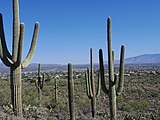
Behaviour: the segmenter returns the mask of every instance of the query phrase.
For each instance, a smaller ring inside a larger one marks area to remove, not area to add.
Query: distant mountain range
[[[125,59],[125,63],[130,64],[130,63],[134,64],[147,63],[160,63],[160,54],[145,54],[141,55],[133,57],[127,58]]]
[[[126,58],[125,60],[125,64],[141,64],[152,63],[150,64],[160,63],[160,54],[145,54],[143,55],[136,56],[134,57]],[[53,64],[43,64],[41,65],[42,69],[40,70],[45,71],[66,71],[67,69],[67,65]],[[38,65],[39,64],[33,63],[31,64],[26,68],[21,71],[25,72],[36,71],[37,73],[37,69]],[[79,64],[81,65],[76,65],[72,66],[74,67],[74,70],[79,70],[77,69],[85,70],[88,66],[88,64]],[[3,73],[9,73],[9,68],[7,67],[2,63],[0,63],[0,72]],[[115,60],[115,64],[119,64],[119,60]],[[94,66],[98,68],[98,64],[94,64],[96,65]],[[106,64],[108,63],[106,62],[105,62]]]

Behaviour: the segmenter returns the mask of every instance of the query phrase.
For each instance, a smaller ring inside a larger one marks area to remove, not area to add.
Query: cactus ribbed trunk
[[[58,94],[57,83],[57,79],[55,79],[55,102],[57,102],[58,98]]]
[[[92,49],[90,49],[90,62],[91,74],[90,75],[91,79],[90,77],[91,81],[91,88],[93,97],[92,95],[91,99],[92,113],[92,117],[95,117],[96,109],[96,100],[95,91],[95,87],[94,74],[94,69],[92,61],[93,57],[92,56]]]
[[[113,59],[114,57],[112,53],[112,40],[111,25],[111,18],[108,18],[107,31],[108,35],[107,33],[108,45],[108,62],[109,78],[109,102],[110,108],[111,120],[116,120],[116,92],[114,78],[114,66]]]
[[[10,81],[11,79],[10,83],[11,81],[11,99],[13,107],[14,114],[18,116],[22,116],[22,103],[21,88],[21,68],[20,66],[16,68],[11,68],[10,72],[11,71],[10,77],[11,77]]]
[[[38,90],[39,98],[38,96],[39,102],[39,107],[41,107],[41,100],[42,96],[41,98],[42,94],[42,91],[39,86]]]
[[[41,75],[41,67],[39,63],[38,66],[38,78],[35,82],[35,85],[38,91],[38,93],[39,97],[38,95],[39,103],[40,108],[41,106],[42,91],[44,82],[44,75],[45,74]]]
[[[68,65],[68,89],[69,103],[70,118],[70,120],[75,120],[75,106],[74,91],[74,85],[73,76],[72,65],[70,62]]]

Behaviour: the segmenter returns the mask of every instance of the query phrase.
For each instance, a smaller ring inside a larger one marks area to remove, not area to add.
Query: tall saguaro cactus
[[[111,29],[111,18],[109,17],[107,21],[107,31],[108,53],[108,62],[109,78],[109,88],[108,90],[105,84],[104,68],[103,61],[103,53],[101,48],[99,51],[99,55],[100,67],[101,81],[102,89],[109,97],[110,114],[110,116],[111,120],[116,120],[116,96],[121,94],[122,90],[123,90],[124,78],[124,51],[125,49],[123,44],[121,47],[120,63],[119,74],[119,78],[117,91],[116,88],[117,76],[118,75],[114,74],[114,52],[112,50]]]
[[[74,85],[73,76],[72,65],[70,62],[68,65],[68,88],[69,102],[69,106],[70,116],[70,120],[75,120],[75,106],[74,91]]]
[[[24,25],[22,22],[20,25],[19,14],[19,5],[18,0],[12,0],[13,4],[13,37],[12,50],[12,54],[9,53],[6,43],[5,34],[4,32],[2,15],[0,12],[0,57],[3,62],[6,66],[10,67],[10,78],[11,96],[11,100],[13,107],[13,112],[18,116],[22,116],[22,110],[21,85],[21,69],[28,66],[32,58],[36,47],[38,32],[39,27],[39,23],[37,21],[35,24],[33,36],[31,46],[26,58],[22,62],[22,51],[23,47],[24,31]]]
[[[94,72],[93,68],[94,69],[93,65],[92,54],[92,48],[90,48],[90,68],[91,69],[87,68],[87,72],[85,73],[86,85],[87,95],[89,99],[91,99],[92,114],[92,117],[95,117],[96,111],[96,97],[97,99],[100,93],[100,86],[101,84],[99,78],[99,72],[98,75],[98,79],[97,94],[95,91],[95,85],[94,76]]]
[[[41,100],[42,92],[44,81],[44,75],[45,74],[41,75],[41,68],[39,63],[38,65],[38,78],[35,82],[35,85],[38,90],[39,98],[39,106],[41,106]]]

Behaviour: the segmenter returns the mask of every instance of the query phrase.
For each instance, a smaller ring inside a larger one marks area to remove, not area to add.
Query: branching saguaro
[[[94,70],[92,56],[92,48],[90,48],[90,68],[91,69],[87,68],[87,72],[85,73],[86,85],[86,89],[88,98],[91,99],[92,114],[92,117],[95,117],[96,111],[96,97],[97,99],[100,94],[101,83],[99,82],[101,82],[99,78],[99,72],[98,75],[98,81],[97,90],[97,94],[95,91],[95,87],[94,74]]]
[[[45,80],[44,75],[45,74],[41,75],[41,68],[39,63],[38,65],[38,78],[35,82],[35,85],[38,90],[39,98],[39,106],[41,106],[41,103],[42,91],[44,83],[44,78]]]
[[[22,23],[20,23],[19,14],[19,5],[18,0],[12,0],[13,8],[13,35],[12,50],[12,54],[9,52],[7,47],[6,42],[3,24],[2,14],[0,12],[0,57],[3,62],[6,66],[10,67],[10,76],[11,98],[11,102],[13,107],[13,111],[16,116],[22,116],[22,103],[21,84],[21,69],[28,66],[32,58],[36,47],[38,32],[39,27],[39,23],[37,21],[35,24],[33,36],[32,41],[29,52],[23,62],[22,59],[22,51],[23,47],[24,31],[24,24]]]
[[[120,64],[119,71],[119,75],[118,87],[116,90],[116,85],[118,78],[118,77],[115,73],[114,75],[114,52],[112,50],[112,41],[111,34],[112,36],[111,31],[111,18],[109,17],[107,21],[107,34],[108,50],[108,63],[109,79],[109,89],[106,87],[105,82],[104,66],[103,63],[103,53],[101,48],[99,51],[99,59],[100,67],[101,83],[102,89],[109,97],[110,114],[110,119],[112,120],[116,120],[116,96],[120,95],[122,93],[124,81],[124,54],[125,48],[123,44],[121,47]]]

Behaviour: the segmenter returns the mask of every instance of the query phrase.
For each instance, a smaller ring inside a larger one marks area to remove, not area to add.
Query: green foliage
[[[155,84],[150,84],[150,76],[145,75],[140,77],[138,76],[126,76],[125,79],[127,81],[125,84],[124,90],[122,95],[116,97],[117,107],[117,112],[118,114],[117,119],[134,120],[159,120],[160,116],[159,103],[159,92],[160,84],[156,84],[160,81],[160,75],[154,75],[157,77],[154,77]],[[34,83],[29,82],[22,79],[22,90],[23,96],[22,95],[24,115],[29,114],[30,117],[36,115],[40,117],[47,114],[56,118],[63,119],[69,119],[68,111],[68,107],[69,103],[68,104],[67,83],[67,79],[62,79],[61,76],[58,80],[58,84],[59,98],[57,102],[54,99],[54,80],[50,81],[46,81],[43,90],[43,95],[41,101],[42,105],[43,106],[39,107],[38,95],[37,90]],[[75,99],[75,113],[76,119],[93,119],[91,117],[90,102],[86,94],[85,81],[83,77],[75,79],[74,81],[75,89],[74,87],[75,93],[74,95]],[[7,107],[10,105],[10,81],[1,79],[0,82],[0,109],[2,106],[2,111],[8,114],[12,111],[11,107]],[[102,92],[97,100],[97,110],[96,119],[109,119],[110,115],[109,108],[108,97],[105,97],[105,93]],[[46,112],[39,113],[41,110]],[[67,118],[63,117],[67,115]],[[145,80],[149,80],[147,81],[145,83]],[[28,118],[25,116],[26,120]],[[108,80],[105,81],[108,83]]]
[[[79,99],[77,103],[76,106],[77,104],[76,108],[79,109],[83,109],[84,107],[88,107],[89,103],[89,100],[87,96],[83,96],[80,100]]]
[[[130,114],[125,116],[124,119],[125,120],[158,120],[156,118],[158,117],[155,115],[156,114],[150,111],[145,111],[147,112],[138,112],[135,114]]]
[[[50,102],[49,100],[48,105],[45,105],[50,109],[51,113],[53,111],[62,110],[67,111],[68,110],[68,106],[66,106],[65,102],[61,101],[55,101],[55,99],[50,99]]]
[[[0,102],[1,100],[0,104],[8,104],[10,101],[10,93],[9,80],[5,80],[1,79],[0,82]]]
[[[123,110],[128,112],[139,111],[146,111],[150,109],[150,103],[148,101],[142,100],[130,100],[126,102],[123,106]]]
[[[32,87],[26,89],[25,88],[24,93],[22,97],[23,99],[23,103],[28,106],[30,105],[33,106],[39,106],[39,102],[40,102],[38,98],[37,97],[38,95],[37,90]]]

